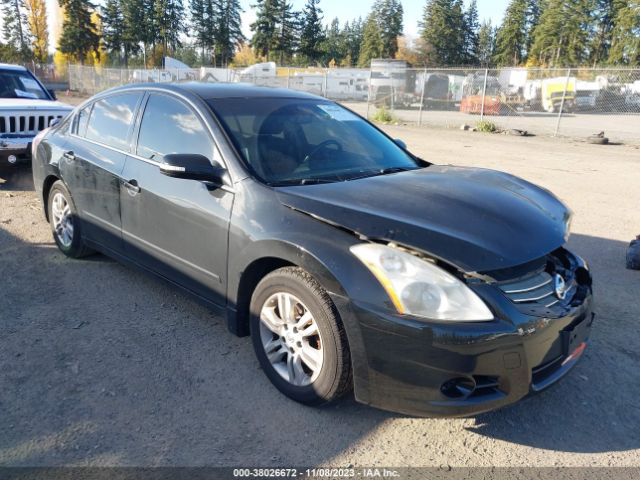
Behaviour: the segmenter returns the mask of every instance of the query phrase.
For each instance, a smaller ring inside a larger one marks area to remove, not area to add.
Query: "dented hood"
[[[563,245],[571,212],[550,192],[509,174],[491,170],[433,165],[424,169],[334,183],[277,188],[277,195],[282,203],[291,208],[311,215],[321,220],[373,239],[390,241],[419,250],[468,272],[480,272],[515,266],[540,257]]]

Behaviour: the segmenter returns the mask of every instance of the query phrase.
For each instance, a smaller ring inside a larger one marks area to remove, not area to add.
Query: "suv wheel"
[[[336,309],[325,290],[303,268],[287,267],[276,270],[264,277],[256,288],[252,297],[250,326],[253,344],[260,365],[276,388],[295,401],[309,405],[319,405],[335,400],[351,388],[351,361],[345,331]]]

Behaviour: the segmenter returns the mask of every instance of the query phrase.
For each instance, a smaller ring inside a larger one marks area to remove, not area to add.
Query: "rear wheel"
[[[61,251],[67,256],[74,258],[79,258],[93,252],[84,246],[81,231],[81,227],[72,198],[64,183],[58,180],[50,188],[48,202],[48,216],[52,229],[54,240]]]
[[[277,270],[264,277],[255,289],[251,303],[251,334],[254,347],[260,365],[276,388],[293,400],[309,405],[320,405],[335,400],[351,388],[351,361],[345,331],[336,309],[325,290],[303,269],[295,267],[285,267]]]

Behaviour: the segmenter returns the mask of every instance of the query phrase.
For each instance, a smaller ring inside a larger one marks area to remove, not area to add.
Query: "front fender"
[[[355,392],[358,399],[369,399],[369,369],[366,351],[359,322],[351,310],[350,292],[361,290],[363,285],[370,285],[371,290],[377,290],[371,295],[386,296],[384,292],[377,291],[380,287],[365,276],[371,275],[360,266],[347,247],[357,242],[354,236],[331,227],[321,225],[329,231],[322,235],[314,234],[315,229],[306,233],[290,233],[286,239],[272,239],[256,241],[248,244],[246,248],[230,256],[228,292],[228,326],[233,333],[248,334],[247,330],[241,324],[247,321],[238,310],[238,303],[242,294],[240,290],[242,276],[254,263],[266,258],[276,259],[302,268],[309,272],[327,291],[337,309],[345,329],[351,355]]]

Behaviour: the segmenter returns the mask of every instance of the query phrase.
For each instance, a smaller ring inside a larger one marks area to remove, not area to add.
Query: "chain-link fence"
[[[373,69],[337,68],[298,68],[278,67],[273,63],[264,63],[241,69],[221,68],[175,69],[117,69],[86,67],[72,65],[68,67],[69,88],[85,94],[94,94],[108,88],[130,83],[183,81],[226,82],[241,82],[306,91],[340,102],[363,116],[385,121],[442,127],[476,127],[479,121],[487,121],[500,130],[519,130],[538,135],[554,135],[582,138],[604,131],[612,141],[640,143],[640,69],[588,69],[582,68],[540,69],[513,68],[495,69],[409,69],[400,62],[377,62]]]

